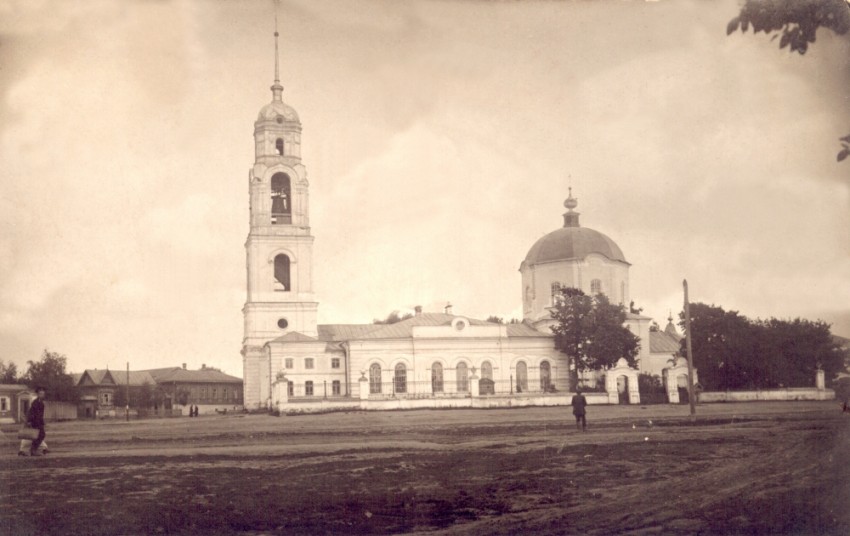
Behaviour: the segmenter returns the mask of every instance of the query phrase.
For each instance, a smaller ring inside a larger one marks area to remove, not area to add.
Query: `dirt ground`
[[[14,428],[5,427],[0,458],[0,534],[386,534],[407,533],[464,534],[850,534],[850,414],[843,414],[835,401],[699,405],[696,423],[690,423],[687,406],[590,406],[588,433],[577,432],[568,408],[334,413],[310,416],[235,415],[136,421],[71,422],[48,425],[49,455],[38,458],[18,458]]]

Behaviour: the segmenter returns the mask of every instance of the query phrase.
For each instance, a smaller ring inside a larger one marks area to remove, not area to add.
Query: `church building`
[[[245,245],[247,256],[247,300],[243,309],[244,405],[250,409],[329,400],[341,403],[398,402],[369,407],[476,407],[568,403],[567,357],[555,349],[550,311],[561,288],[574,286],[589,294],[605,293],[614,303],[629,304],[629,262],[615,242],[600,232],[580,226],[576,200],[569,191],[562,226],[534,242],[519,266],[523,285],[516,292],[523,305],[523,322],[504,325],[453,314],[450,306],[441,312],[426,312],[417,307],[415,316],[394,324],[317,324],[318,304],[312,281],[313,237],[309,220],[309,184],[301,153],[301,122],[295,110],[283,101],[277,56],[271,102],[262,108],[254,124],[255,162],[249,173],[250,227]],[[640,338],[639,371],[627,367],[622,359],[614,371],[606,371],[608,391],[591,403],[622,401],[624,392],[632,403],[637,403],[637,372],[648,372],[660,376],[667,368],[680,374],[682,363],[674,361],[679,339],[671,322],[665,331],[650,329],[651,318],[629,313],[626,325]]]

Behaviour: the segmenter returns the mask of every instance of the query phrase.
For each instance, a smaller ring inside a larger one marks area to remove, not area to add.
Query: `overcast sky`
[[[819,317],[834,324],[834,332],[850,337],[850,163],[837,164],[838,138],[850,132],[850,36],[837,37],[823,29],[805,57],[782,51],[763,34],[725,34],[726,24],[740,9],[736,1],[461,2],[281,1],[281,69],[285,100],[299,112],[303,125],[302,154],[309,176],[316,287],[321,323],[360,323],[420,304],[435,312],[450,300],[457,315],[521,317],[520,263],[535,240],[560,226],[569,183],[578,199],[582,225],[609,235],[630,261],[631,297],[661,324],[682,308],[681,279],[688,278],[692,298],[756,317]],[[274,58],[273,2],[188,1],[57,2],[0,0],[0,358],[24,366],[46,347],[67,354],[70,370],[208,364],[241,376],[242,307],[245,300],[245,240],[248,229],[248,171],[253,162],[253,120],[271,98]]]

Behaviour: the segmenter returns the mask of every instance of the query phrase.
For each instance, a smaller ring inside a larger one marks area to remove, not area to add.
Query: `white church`
[[[503,325],[454,314],[449,306],[443,312],[427,312],[418,307],[414,317],[392,324],[317,324],[318,302],[313,287],[313,241],[309,218],[309,184],[301,153],[301,122],[295,109],[283,102],[277,62],[271,102],[261,109],[254,125],[255,161],[249,173],[250,228],[247,240],[247,300],[244,307],[243,371],[245,408],[311,409],[320,408],[391,409],[421,407],[486,407],[569,404],[567,357],[555,349],[550,311],[559,289],[572,286],[590,294],[605,293],[614,303],[629,304],[629,262],[615,242],[600,232],[580,226],[576,200],[570,194],[564,205],[563,226],[535,241],[520,264],[522,286],[517,290],[523,304],[523,322]],[[585,377],[588,381],[604,375],[605,392],[589,394],[590,403],[639,403],[637,375],[642,372],[665,377],[670,402],[679,402],[677,387],[686,381],[687,368],[684,360],[675,358],[680,338],[670,318],[665,330],[650,329],[651,318],[629,313],[626,324],[640,338],[639,369],[629,368],[623,359],[615,368]]]

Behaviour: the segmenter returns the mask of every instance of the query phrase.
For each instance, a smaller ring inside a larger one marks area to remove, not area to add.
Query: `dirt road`
[[[842,415],[834,402],[705,404],[693,425],[684,406],[590,407],[588,433],[576,432],[567,408],[544,408],[351,413],[277,418],[263,415],[171,419],[134,422],[74,422],[48,426],[48,439],[53,452],[42,458],[17,458],[15,442],[6,437],[0,472],[0,534],[377,534],[421,532],[463,534],[850,534],[850,417]]]

